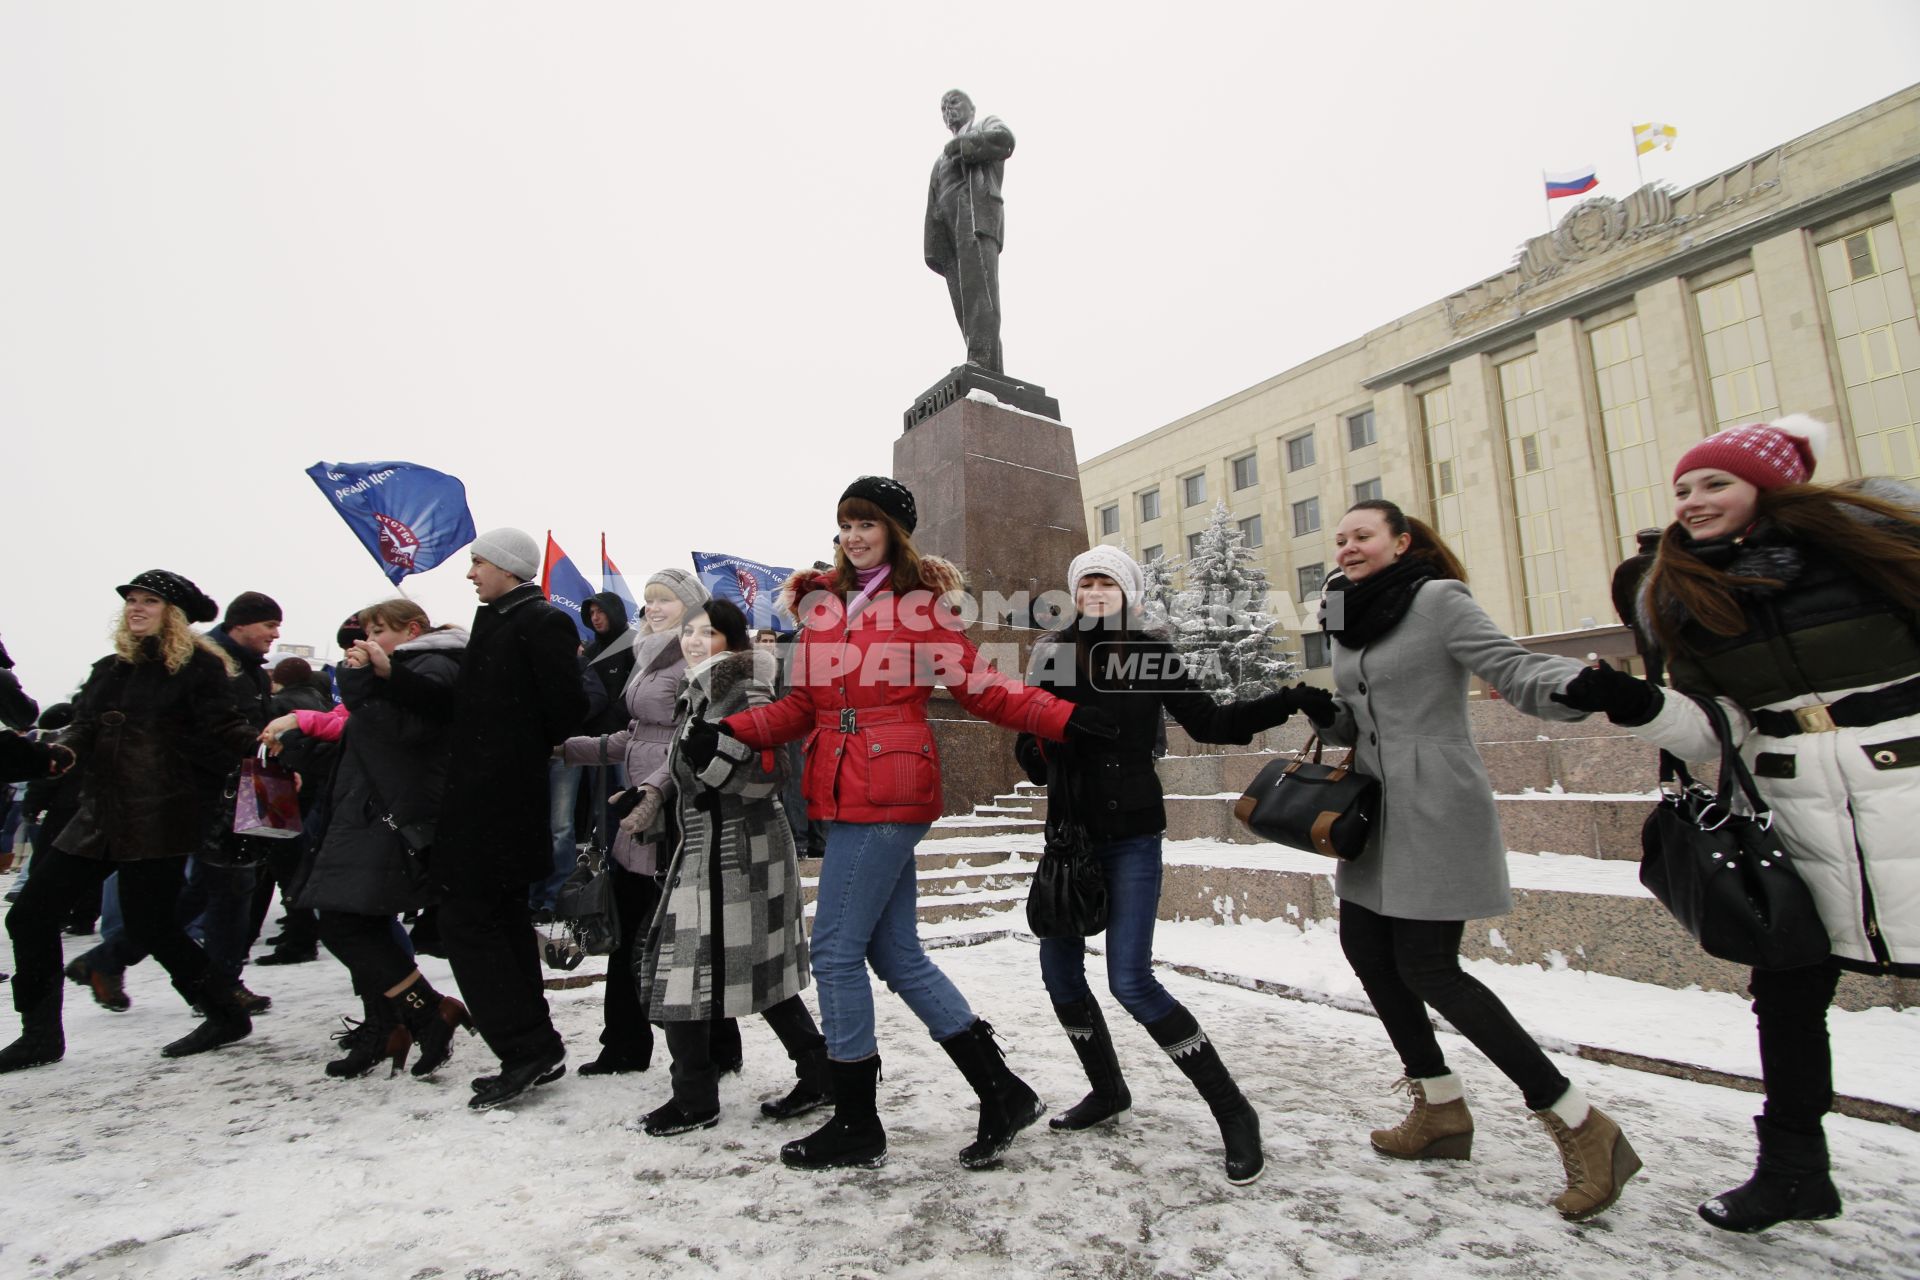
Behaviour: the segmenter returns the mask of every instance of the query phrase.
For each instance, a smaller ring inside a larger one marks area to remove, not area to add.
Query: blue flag
[[[409,462],[317,463],[305,471],[396,585],[406,576],[432,568],[458,552],[477,536],[462,482],[453,476]]]
[[[775,606],[779,591],[794,570],[769,565],[722,553],[704,553],[695,551],[692,556],[696,574],[712,596],[728,600],[739,606],[753,628],[790,632],[797,628],[794,620],[776,615]]]
[[[548,531],[541,582],[542,589],[551,603],[565,610],[575,625],[583,644],[590,644],[596,636],[582,614],[582,608],[594,593],[589,582],[554,540]]]

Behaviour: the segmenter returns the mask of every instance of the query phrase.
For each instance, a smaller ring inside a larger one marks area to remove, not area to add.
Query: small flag
[[[596,636],[582,614],[582,607],[593,594],[591,585],[555,541],[548,531],[540,586],[550,602],[566,610],[580,635],[582,644],[590,644]]]
[[[602,575],[603,581],[602,591],[616,595],[626,604],[629,619],[638,620],[640,610],[637,600],[626,583],[621,572],[607,554],[605,533],[601,534]]]
[[[1671,150],[1677,135],[1677,129],[1673,125],[1658,123],[1641,123],[1633,127],[1637,155],[1645,155],[1657,148]]]
[[[1591,190],[1597,186],[1597,174],[1594,166],[1588,166],[1579,170],[1544,174],[1547,200],[1578,195]]]
[[[397,586],[405,576],[435,567],[477,537],[461,480],[433,469],[406,462],[389,461],[368,463],[316,463],[305,471],[381,567],[382,572]]]
[[[795,630],[795,621],[776,614],[775,607],[779,591],[792,573],[791,569],[767,565],[724,553],[703,553],[695,551],[692,556],[696,574],[712,596],[729,600],[740,607],[753,628],[786,632]]]

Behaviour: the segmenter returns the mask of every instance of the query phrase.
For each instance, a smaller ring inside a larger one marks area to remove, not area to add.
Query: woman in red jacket
[[[985,665],[942,600],[961,585],[953,565],[917,553],[910,538],[918,518],[912,493],[889,477],[860,477],[841,496],[836,564],[830,573],[797,575],[789,584],[801,628],[790,693],[771,704],[688,729],[685,749],[698,769],[700,753],[745,757],[805,735],[804,787],[809,817],[830,822],[811,940],[811,965],[821,1009],[836,1114],[820,1131],[782,1147],[783,1163],[809,1169],[884,1163],[887,1142],[874,1105],[879,1061],[867,964],[904,1000],[951,1057],[981,1099],[977,1139],[959,1154],[967,1168],[993,1168],[1015,1135],[1045,1113],[1036,1093],[1008,1069],[985,1023],[922,949],[917,932],[914,849],[943,809],[938,754],[925,714],[934,683],[945,685],[968,712],[999,725],[1055,741],[1074,733],[1112,737],[1112,719],[999,675]]]

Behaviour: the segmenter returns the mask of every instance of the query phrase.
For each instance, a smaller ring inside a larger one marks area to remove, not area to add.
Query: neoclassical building
[[[1287,645],[1311,668],[1326,665],[1323,638],[1297,624],[1333,561],[1332,529],[1355,498],[1384,494],[1436,526],[1464,558],[1476,597],[1511,634],[1534,637],[1592,631],[1539,644],[1619,650],[1608,581],[1639,529],[1667,522],[1669,469],[1687,446],[1719,427],[1803,410],[1838,426],[1819,478],[1877,474],[1920,479],[1920,329],[1915,328],[1915,272],[1920,270],[1920,84],[1681,191],[1647,185],[1625,199],[1591,198],[1571,208],[1552,233],[1531,239],[1509,269],[1364,334],[1307,362],[1081,464],[1090,535],[1145,557],[1183,558],[1218,502],[1224,502],[1295,608],[1282,610]]]

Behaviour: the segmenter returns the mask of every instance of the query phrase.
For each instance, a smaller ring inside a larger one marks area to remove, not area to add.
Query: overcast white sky
[[[0,518],[12,581],[0,626],[27,688],[46,702],[64,695],[103,650],[119,581],[155,565],[187,574],[218,599],[259,588],[283,601],[289,641],[326,644],[344,614],[385,592],[377,567],[301,472],[311,462],[405,459],[461,475],[478,524],[549,529],[596,582],[599,532],[632,581],[699,548],[795,564],[825,551],[836,496],[855,473],[887,471],[905,405],[965,354],[940,280],[919,261],[926,174],[942,142],[939,95],[958,85],[1015,131],[1002,271],[1007,369],[1058,396],[1083,459],[1219,399],[1508,265],[1518,243],[1546,227],[1539,172],[1597,162],[1605,194],[1633,188],[1630,123],[1654,117],[1679,126],[1679,147],[1648,159],[1647,175],[1686,185],[1906,86],[1915,76],[1920,3],[1359,3],[847,4],[126,3],[0,0],[0,415],[7,480]],[[441,621],[471,618],[463,564],[408,582]]]

